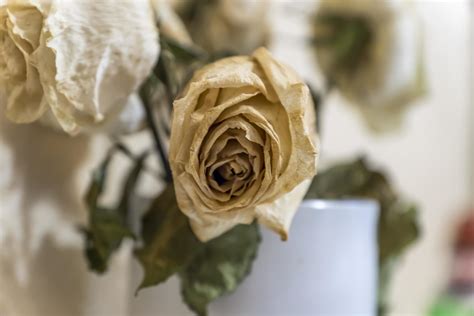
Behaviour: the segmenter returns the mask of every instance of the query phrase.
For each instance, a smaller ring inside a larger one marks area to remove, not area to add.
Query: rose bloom
[[[269,38],[270,31],[268,18],[269,4],[269,0],[220,0],[214,1],[192,0],[167,0],[170,1],[183,18],[187,25],[192,38],[195,43],[210,52],[228,52],[240,54],[249,54],[257,48],[266,44]]]
[[[28,123],[41,119],[49,123],[56,122],[68,133],[75,134],[83,128],[88,128],[103,124],[118,117],[131,96],[149,74],[158,56],[158,34],[149,1],[145,0],[125,1],[103,0],[60,1],[5,0],[0,2],[0,87],[6,97],[6,116],[11,120],[18,123]],[[136,96],[131,106],[136,106]]]
[[[260,48],[250,56],[241,56],[222,59],[199,70],[188,84],[181,99],[175,100],[171,134],[169,159],[174,177],[174,184],[179,208],[189,217],[192,229],[200,240],[206,241],[220,235],[240,223],[249,224],[255,219],[277,232],[286,240],[291,221],[316,171],[318,153],[314,110],[308,87],[291,69],[275,60],[266,49]]]
[[[425,92],[424,73],[422,63],[422,38],[420,22],[411,4],[400,1],[399,2],[376,0],[322,0],[315,15],[313,27],[317,61],[324,75],[359,111],[372,130],[382,132],[396,129],[400,126],[406,109]]]

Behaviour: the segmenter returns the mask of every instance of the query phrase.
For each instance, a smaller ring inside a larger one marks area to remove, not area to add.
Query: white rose
[[[355,105],[370,127],[376,131],[389,131],[400,127],[406,108],[415,100],[424,94],[425,86],[422,62],[422,40],[421,25],[411,4],[400,1],[364,0],[322,0],[315,17],[314,30],[317,59],[322,72],[351,103]]]
[[[8,0],[0,3],[0,85],[7,97],[6,116],[14,122],[27,123],[38,120],[48,111],[66,132],[74,134],[85,128],[94,127],[104,123],[108,116],[120,113],[130,97],[149,74],[158,57],[158,36],[149,0],[121,1],[109,0],[53,1],[27,0],[20,1]]]
[[[260,48],[250,56],[240,56],[223,59],[200,69],[189,83],[182,98],[175,101],[171,133],[169,158],[173,174],[176,195],[179,207],[190,219],[191,227],[199,239],[205,241],[218,236],[241,222],[248,224],[255,219],[274,230],[286,239],[292,219],[316,171],[317,155],[314,106],[307,86],[291,69],[275,60],[266,49]]]

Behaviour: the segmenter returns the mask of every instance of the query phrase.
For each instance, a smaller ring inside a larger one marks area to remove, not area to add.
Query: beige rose
[[[422,64],[422,41],[421,26],[412,5],[401,1],[397,2],[376,0],[322,0],[314,19],[314,36],[318,63],[325,76],[334,84],[344,97],[354,104],[368,124],[374,131],[389,131],[400,127],[406,108],[425,93],[424,74]]]
[[[149,0],[122,1],[108,0],[92,0],[72,1],[10,0],[0,2],[0,87],[7,97],[6,114],[8,118],[17,123],[28,123],[38,120],[46,113],[55,119],[66,132],[73,134],[79,132],[83,128],[90,128],[104,123],[110,115],[117,117],[131,96],[149,74],[158,56],[158,36]]]
[[[191,227],[200,240],[206,241],[223,233],[240,223],[249,224],[255,219],[277,232],[286,240],[292,219],[316,171],[318,153],[313,103],[307,86],[291,69],[275,60],[266,49],[260,48],[250,56],[240,56],[223,59],[207,66],[198,71],[185,89],[183,97],[175,101],[171,134],[169,158],[174,177],[174,184],[179,207],[190,219]]]
[[[175,7],[181,12],[194,42],[209,52],[219,52],[228,51],[240,54],[249,54],[258,47],[265,45],[269,38],[270,31],[268,18],[269,4],[269,0],[218,0],[214,1],[202,0],[178,0],[174,2]]]

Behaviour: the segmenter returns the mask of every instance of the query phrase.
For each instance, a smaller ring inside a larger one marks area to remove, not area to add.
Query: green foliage
[[[143,228],[142,232],[143,246],[134,253],[144,269],[144,277],[137,291],[143,288],[156,285],[165,281],[174,274],[179,273],[182,281],[182,292],[184,300],[193,311],[200,315],[205,315],[207,305],[215,299],[234,290],[240,284],[250,271],[252,263],[256,256],[260,237],[257,224],[247,225],[240,225],[226,233],[206,243],[200,242],[193,233],[189,225],[187,217],[179,210],[176,200],[173,186],[171,183],[154,202],[143,219]]]
[[[184,300],[193,311],[200,315],[207,315],[207,305],[218,297],[234,291],[243,280],[250,272],[252,264],[257,254],[259,243],[261,239],[257,223],[250,225],[240,225],[216,239],[208,242],[200,253],[180,275],[182,283],[182,293]]]
[[[369,58],[368,54],[373,36],[369,22],[363,17],[328,14],[323,14],[315,17],[315,28],[331,30],[323,37],[313,39],[316,45],[330,49],[332,55],[334,70],[352,70],[360,65],[365,59]]]
[[[415,205],[403,201],[389,183],[388,179],[382,172],[371,169],[363,158],[359,158],[354,161],[336,165],[321,173],[316,176],[305,199],[323,198],[328,199],[361,198],[373,199],[379,201],[380,209],[378,228],[379,266],[379,314],[384,314],[386,310],[387,289],[393,269],[398,259],[408,247],[418,239],[420,232],[417,215],[418,211]]]
[[[107,178],[107,174],[110,163],[117,147],[114,147],[107,155],[105,159],[97,170],[93,173],[93,177],[86,195],[86,203],[89,213],[89,223],[88,228],[82,229],[85,235],[86,243],[85,252],[88,263],[90,269],[99,273],[104,273],[107,269],[109,260],[114,251],[118,249],[124,238],[135,238],[127,224],[129,215],[132,210],[130,200],[134,191],[144,164],[146,154],[139,157],[127,177],[123,188],[122,197],[117,206],[113,208],[104,207],[100,205],[100,197],[104,193]]]
[[[144,277],[138,290],[164,282],[175,273],[183,269],[197,254],[203,245],[194,235],[189,226],[188,219],[179,209],[176,201],[174,189],[171,183],[160,196],[154,201],[149,210],[143,219],[142,236],[144,244],[142,248],[138,249],[135,253],[136,257],[140,262],[144,270]]]
[[[167,50],[174,56],[176,60],[186,63],[191,63],[197,60],[203,60],[207,58],[206,54],[203,50],[196,46],[194,46],[183,44],[171,38],[164,36],[166,35],[161,35],[160,40],[161,46]]]
[[[162,87],[166,90],[166,94],[170,105],[170,107],[186,83],[190,78],[196,67],[202,66],[208,62],[209,56],[197,46],[187,45],[181,43],[173,39],[162,35],[160,39],[160,47],[161,45],[160,57],[153,71],[152,77],[156,77],[153,80],[160,82]]]

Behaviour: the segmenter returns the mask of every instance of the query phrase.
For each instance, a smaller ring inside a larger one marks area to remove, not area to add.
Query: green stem
[[[172,175],[171,170],[165,149],[163,144],[161,140],[154,116],[149,103],[145,101],[142,102],[145,110],[147,123],[150,128],[155,144],[155,146],[165,172],[165,180],[168,184],[172,182]]]

